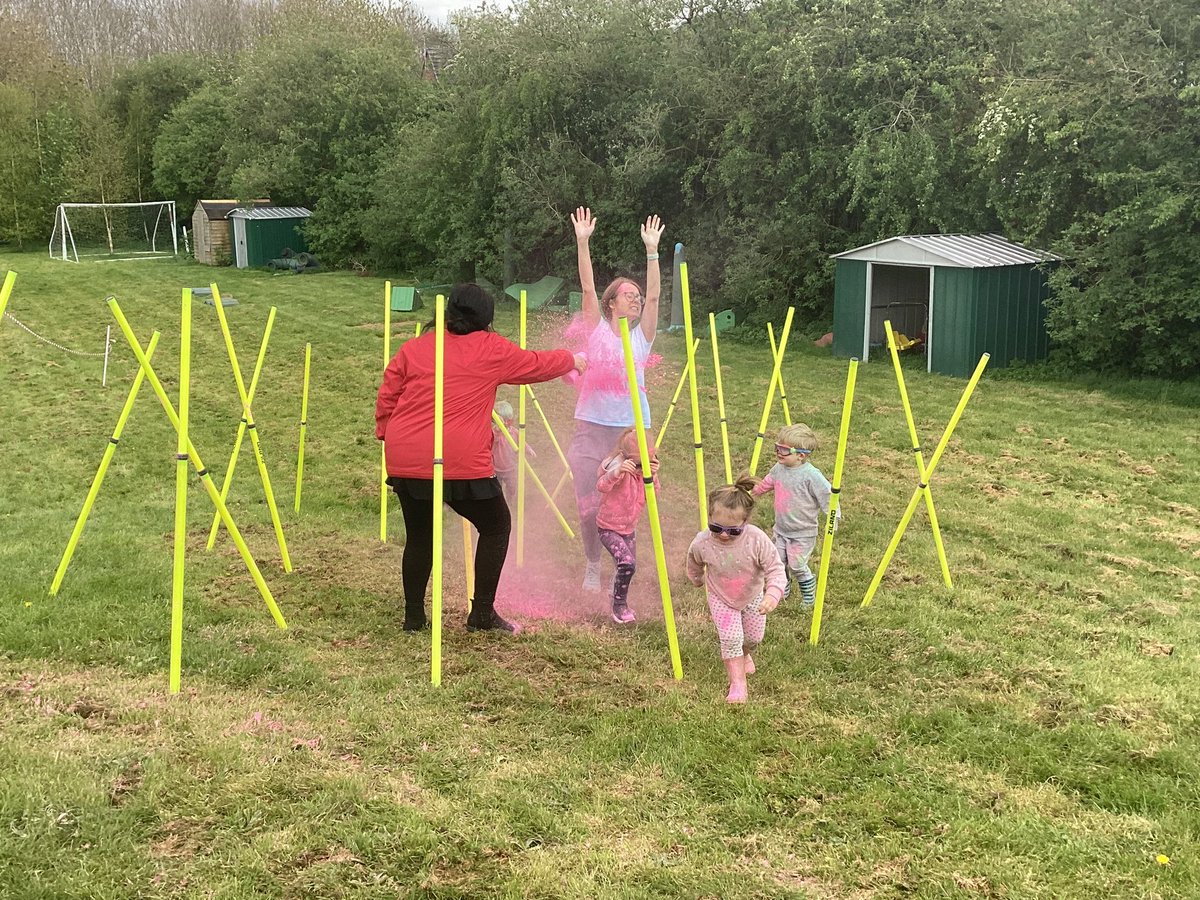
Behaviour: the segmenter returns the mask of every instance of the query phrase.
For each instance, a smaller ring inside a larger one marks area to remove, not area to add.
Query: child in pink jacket
[[[637,618],[628,605],[628,591],[636,566],[635,528],[646,502],[645,479],[641,466],[636,431],[628,427],[621,435],[611,454],[602,461],[598,470],[597,490],[601,499],[596,519],[599,541],[613,557],[616,567],[612,588],[612,619],[622,624],[634,622]],[[657,473],[659,465],[653,446],[649,445],[651,476],[657,489]]]

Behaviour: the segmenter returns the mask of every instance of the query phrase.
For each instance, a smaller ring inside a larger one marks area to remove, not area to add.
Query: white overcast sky
[[[470,0],[410,0],[412,6],[422,12],[432,20],[439,23],[445,23],[450,12],[463,8],[471,6]]]

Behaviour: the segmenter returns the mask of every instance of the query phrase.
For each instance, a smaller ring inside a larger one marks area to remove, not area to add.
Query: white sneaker
[[[582,583],[582,589],[592,591],[600,591],[600,563],[598,562],[588,562],[585,571]]]

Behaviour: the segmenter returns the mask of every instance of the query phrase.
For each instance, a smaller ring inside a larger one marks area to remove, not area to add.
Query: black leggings
[[[503,496],[482,500],[449,500],[446,504],[473,525],[480,535],[475,556],[475,603],[494,604],[496,591],[507,553],[511,524],[510,511]],[[404,491],[396,490],[405,523],[406,537],[402,563],[402,580],[405,597],[406,618],[421,620],[424,616],[424,600],[432,568],[433,544],[433,501],[414,498]]]

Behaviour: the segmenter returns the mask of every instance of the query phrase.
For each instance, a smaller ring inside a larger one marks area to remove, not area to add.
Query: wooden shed
[[[234,256],[229,213],[238,208],[270,205],[269,198],[249,201],[225,200],[198,200],[192,216],[192,244],[196,261],[210,265],[221,265],[233,262]]]
[[[833,349],[837,355],[858,357],[865,362],[885,344],[884,320],[925,350],[927,371],[956,376],[970,375],[983,352],[991,353],[991,366],[1003,366],[1015,359],[1035,361],[1046,357],[1049,341],[1045,326],[1048,267],[1060,259],[1054,255],[1012,243],[995,234],[965,235],[902,235],[836,254]]]

